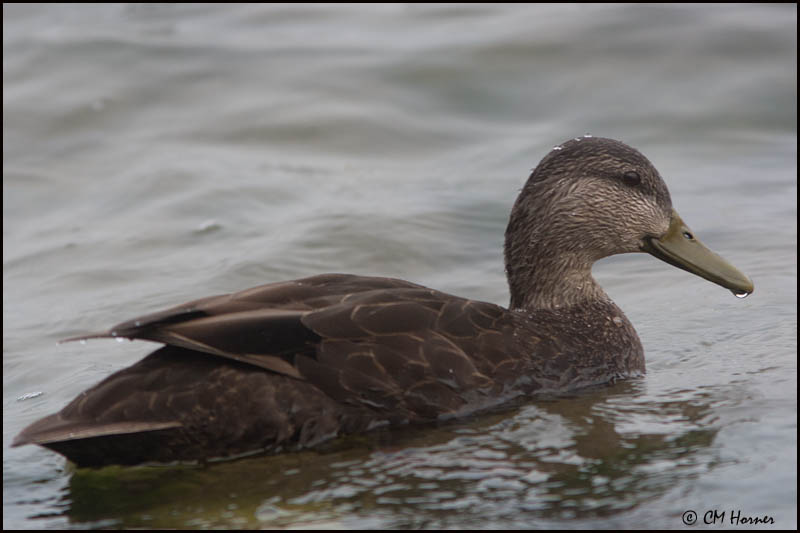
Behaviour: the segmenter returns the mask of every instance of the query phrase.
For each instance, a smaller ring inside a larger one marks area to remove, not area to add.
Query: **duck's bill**
[[[713,252],[697,239],[673,208],[670,227],[667,233],[659,239],[652,238],[646,239],[642,250],[670,264],[699,276],[730,290],[736,295],[742,297],[753,292],[754,288],[752,281],[746,276],[723,258]]]

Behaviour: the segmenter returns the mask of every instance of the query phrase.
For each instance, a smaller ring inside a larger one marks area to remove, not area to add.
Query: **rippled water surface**
[[[104,527],[575,528],[681,528],[690,509],[702,528],[708,511],[751,517],[773,518],[766,526],[793,529],[797,526],[797,264],[796,5],[629,6],[561,5],[220,6],[182,5],[3,5],[3,523],[6,528]],[[193,467],[152,467],[75,470],[59,456],[34,446],[10,449],[12,438],[29,422],[56,411],[89,385],[145,356],[153,344],[100,341],[57,345],[55,341],[198,297],[324,272],[348,272],[401,277],[463,296],[507,304],[502,258],[503,233],[512,202],[530,170],[556,143],[587,133],[620,139],[643,151],[659,169],[683,218],[704,242],[753,278],[757,291],[745,300],[648,256],[620,256],[601,261],[593,272],[634,323],[646,348],[647,377],[572,396],[519,403],[459,422],[350,437],[317,450]]]

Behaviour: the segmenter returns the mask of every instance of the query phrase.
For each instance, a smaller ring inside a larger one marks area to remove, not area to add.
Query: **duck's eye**
[[[629,186],[638,186],[641,182],[641,178],[638,172],[632,171],[627,171],[622,175],[622,179],[625,184]]]

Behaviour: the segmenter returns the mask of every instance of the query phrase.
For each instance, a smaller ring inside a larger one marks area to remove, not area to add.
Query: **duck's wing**
[[[469,402],[465,396],[512,378],[519,362],[509,348],[513,332],[505,310],[493,304],[464,299],[397,279],[330,274],[253,288],[239,293],[200,300],[115,326],[110,335],[145,339],[232,359],[313,384],[333,399],[346,404],[364,406],[402,418],[434,418],[456,413]]]
[[[521,354],[510,348],[514,336],[507,310],[493,304],[463,299],[397,279],[331,274],[257,287],[237,293],[206,298],[119,324],[101,336],[151,340],[182,349],[182,359],[200,351],[196,358],[206,360],[209,355],[246,364],[283,377],[280,387],[292,387],[285,384],[286,377],[298,383],[294,388],[306,390],[309,384],[340,406],[365,410],[388,422],[429,420],[460,414],[496,398],[504,385],[520,375]],[[143,378],[164,370],[156,362],[167,357],[153,353],[146,373],[122,371],[106,379],[100,388],[136,390]],[[182,420],[182,412],[169,417],[162,411],[136,417],[135,423],[153,419],[153,429],[167,428],[164,424]],[[119,421],[112,417],[96,431],[140,431],[139,427],[115,426]],[[97,406],[98,414],[82,415],[76,418],[109,418],[100,412],[102,402],[83,402]],[[89,436],[93,430],[90,426],[75,428],[82,437]],[[149,389],[147,402],[157,402]],[[147,411],[138,402],[135,411]],[[83,394],[92,395],[97,387]]]
[[[321,337],[303,323],[307,315],[337,306],[346,307],[346,302],[367,292],[388,292],[398,289],[418,289],[422,286],[396,279],[336,274],[326,274],[307,278],[264,285],[234,293],[203,298],[117,324],[107,331],[73,337],[65,340],[70,341],[109,337],[148,340],[235,360],[296,378],[303,379],[293,364],[294,357],[301,353],[311,353]]]

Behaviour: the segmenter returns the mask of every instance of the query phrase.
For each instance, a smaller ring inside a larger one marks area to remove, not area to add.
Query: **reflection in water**
[[[668,489],[708,468],[708,459],[703,457],[718,430],[709,423],[710,399],[691,395],[654,404],[641,404],[643,382],[629,382],[568,397],[551,398],[436,427],[422,427],[387,430],[337,440],[322,450],[250,458],[207,466],[111,468],[75,471],[70,483],[68,516],[72,522],[119,526],[126,527],[217,527],[346,526],[353,520],[383,528],[488,527],[499,520],[520,527],[533,527],[538,520],[607,517],[664,495]]]

